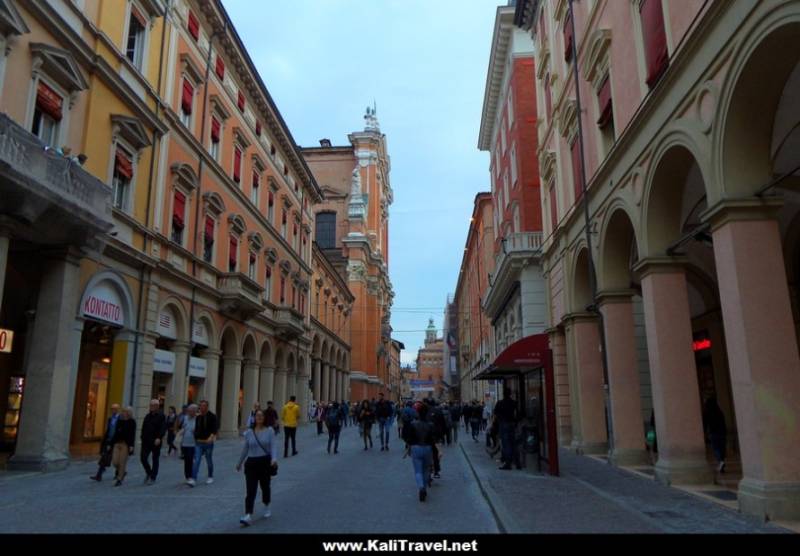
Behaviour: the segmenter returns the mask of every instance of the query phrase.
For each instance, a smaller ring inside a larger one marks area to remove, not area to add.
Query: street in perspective
[[[333,552],[378,550],[358,543],[383,541],[385,551],[494,552],[518,535],[748,534],[793,539],[800,524],[800,0],[407,0],[0,0],[0,477],[0,534],[280,534],[272,548]]]

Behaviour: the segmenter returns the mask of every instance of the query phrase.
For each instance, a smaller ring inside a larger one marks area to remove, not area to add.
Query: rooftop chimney
[[[319,142],[321,147],[331,147],[332,145],[330,139],[321,139]]]

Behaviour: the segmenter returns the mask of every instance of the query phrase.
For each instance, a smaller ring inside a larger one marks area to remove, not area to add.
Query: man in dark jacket
[[[431,407],[430,416],[434,431],[435,441],[432,449],[434,474],[434,478],[440,478],[441,464],[441,454],[438,446],[444,443],[446,435],[446,420],[441,406],[437,405],[435,401],[431,400]]]
[[[149,412],[144,418],[141,431],[141,450],[140,459],[146,473],[145,484],[150,485],[154,484],[158,475],[159,467],[160,452],[162,444],[162,440],[167,431],[166,419],[160,408],[160,402],[156,398],[150,401]],[[152,453],[152,468],[149,462],[149,458]]]
[[[195,434],[196,445],[194,462],[193,467],[193,480],[196,481],[199,471],[202,458],[205,455],[207,462],[208,474],[207,484],[213,484],[213,450],[214,444],[218,430],[218,421],[216,415],[209,411],[209,406],[208,401],[202,400],[199,407],[200,412],[196,419]]]
[[[276,435],[279,431],[279,423],[278,425],[279,418],[276,410],[275,410],[273,401],[267,401],[267,408],[264,413],[265,413],[265,426],[274,428]]]
[[[105,469],[111,465],[111,461],[113,446],[113,439],[115,435],[117,423],[120,417],[120,405],[115,403],[110,408],[111,414],[108,419],[104,435],[101,442],[100,451],[101,456],[98,465],[98,470],[96,474],[89,477],[93,480],[100,482]]]
[[[381,451],[385,451],[389,449],[389,441],[392,412],[391,404],[384,399],[384,395],[381,391],[379,394],[379,400],[376,405],[375,410],[376,417],[379,425],[379,431],[381,443]]]
[[[503,400],[497,403],[495,407],[494,413],[498,418],[502,449],[502,459],[503,465],[499,468],[506,471],[511,469],[512,459],[516,464],[518,469],[522,469],[519,460],[519,455],[516,450],[515,439],[516,426],[518,419],[518,411],[516,402],[513,400],[510,389],[505,389]]]

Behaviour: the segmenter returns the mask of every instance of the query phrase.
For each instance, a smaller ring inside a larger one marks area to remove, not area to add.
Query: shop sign
[[[124,325],[124,315],[120,298],[113,286],[105,282],[97,285],[89,292],[85,296],[81,310],[83,315],[89,317],[121,326]]]
[[[163,373],[173,374],[175,370],[175,354],[169,351],[157,349],[155,351],[154,358],[153,371]]]
[[[204,358],[190,357],[189,366],[189,373],[190,377],[205,378],[207,374],[207,362]]]
[[[195,321],[192,331],[192,342],[199,345],[207,347],[209,345],[207,328],[203,323],[199,321]]]
[[[159,316],[157,329],[160,336],[169,339],[177,339],[177,331],[176,320],[172,311],[168,309],[164,309]]]
[[[0,353],[11,353],[12,349],[12,344],[14,332],[12,330],[0,329]]]

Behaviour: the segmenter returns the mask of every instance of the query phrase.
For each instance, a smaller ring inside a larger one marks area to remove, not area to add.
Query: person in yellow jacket
[[[300,414],[300,407],[296,402],[296,396],[291,396],[289,401],[282,409],[281,419],[283,422],[285,434],[284,439],[284,458],[288,457],[288,452],[289,442],[291,438],[293,456],[298,454],[296,447],[296,431]]]

